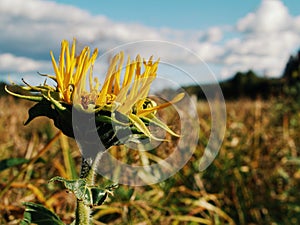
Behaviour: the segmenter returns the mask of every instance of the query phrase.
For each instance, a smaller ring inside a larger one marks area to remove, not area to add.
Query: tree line
[[[225,99],[233,99],[246,98],[255,99],[259,98],[266,99],[273,97],[276,97],[284,95],[295,96],[300,96],[300,49],[296,55],[291,55],[289,59],[286,64],[285,68],[281,77],[277,78],[271,78],[258,74],[251,70],[244,72],[238,72],[231,78],[227,80],[220,82],[219,84],[222,90]],[[197,86],[187,86],[185,88],[188,93],[197,95],[201,99],[206,98],[201,88]],[[209,88],[213,89],[216,84],[207,84],[202,86],[202,88],[209,89]]]

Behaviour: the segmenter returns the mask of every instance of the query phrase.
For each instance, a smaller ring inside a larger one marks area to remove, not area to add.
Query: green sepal
[[[47,77],[53,80],[57,83],[57,81],[56,76],[51,75],[47,74],[43,74],[39,72],[37,73],[42,76]]]
[[[129,124],[129,119],[124,115],[117,112],[109,112],[110,116],[103,113],[105,111],[98,111],[100,112],[96,113],[95,118],[96,124],[99,123],[108,123],[116,125],[125,126],[123,127],[127,126],[128,128]],[[115,114],[118,113],[118,115]]]
[[[35,224],[40,225],[65,225],[55,213],[46,208],[42,205],[34,203],[28,202],[22,203],[25,207],[24,217],[20,224],[23,225]]]
[[[27,93],[28,91],[26,89],[22,89],[21,87],[21,91],[23,92],[26,92],[26,96],[25,94],[19,94],[9,90],[7,86],[4,87],[4,88],[6,92],[14,96],[19,98],[28,100],[37,102],[42,101],[43,97],[40,95],[36,95],[32,94],[29,92],[27,96]],[[20,90],[20,87],[18,86],[14,86],[12,87],[19,88]]]
[[[180,135],[179,135],[174,132],[164,123],[155,116],[153,115],[151,118],[147,117],[142,117],[141,119],[146,122],[150,124],[151,122],[154,125],[159,127],[163,129],[172,135],[176,137],[180,137]]]
[[[57,92],[53,92],[49,90],[46,92],[42,92],[43,97],[47,100],[51,102],[54,106],[56,108],[62,111],[66,109],[67,108],[63,106],[62,103],[60,103],[58,99],[59,99],[59,93]]]
[[[9,90],[7,85],[4,87],[6,92],[14,96],[19,98],[37,102],[42,101],[44,97],[50,94],[52,99],[56,99],[58,100],[60,99],[59,92],[57,92],[54,88],[50,86],[45,84],[42,86],[31,86],[24,81],[24,83],[28,86],[23,86],[13,85],[9,86],[15,90],[13,91]],[[34,94],[32,93],[37,92],[41,94]]]
[[[150,138],[157,141],[166,141],[165,139],[161,139],[156,137],[152,135],[150,131],[143,121],[137,116],[134,114],[129,114],[129,118],[130,120],[137,129],[145,135]]]
[[[65,107],[65,109],[63,110],[53,107],[52,103],[45,99],[43,99],[43,100],[39,102],[32,107],[30,108],[28,112],[29,116],[24,125],[26,125],[31,122],[31,121],[37,117],[41,116],[45,116],[53,120],[56,127],[60,129],[66,135],[70,137],[73,137],[72,120],[71,114],[71,110],[70,110]]]
[[[36,104],[32,107],[30,108],[28,112],[29,116],[27,120],[24,124],[25,125],[29,124],[31,121],[37,117],[41,116],[45,116],[51,119],[55,119],[58,115],[57,111],[52,108],[50,102],[44,99],[43,100]]]

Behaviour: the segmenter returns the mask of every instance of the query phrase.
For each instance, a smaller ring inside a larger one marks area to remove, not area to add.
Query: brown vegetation
[[[253,101],[242,99],[235,101],[227,102],[227,130],[221,150],[211,166],[203,172],[198,171],[198,164],[208,139],[210,130],[210,114],[207,103],[198,102],[199,116],[201,131],[197,150],[189,162],[174,176],[159,184],[141,187],[132,187],[121,185],[105,204],[96,208],[94,214],[95,224],[247,224],[300,224],[299,206],[300,202],[299,189],[300,185],[299,130],[299,121],[300,113],[296,110],[289,110],[290,106],[281,101],[273,99],[266,102],[258,100]],[[69,223],[73,220],[76,200],[73,195],[65,191],[62,186],[56,183],[47,183],[51,178],[57,175],[68,178],[72,178],[72,161],[68,157],[69,152],[74,161],[78,172],[80,165],[80,153],[74,141],[61,135],[35,162],[9,168],[0,172],[0,195],[6,187],[10,188],[0,197],[0,224],[19,224],[24,210],[22,202],[37,202],[53,210],[61,217],[64,222]],[[45,147],[58,131],[48,119],[40,118],[35,120],[27,126],[23,126],[30,103],[8,97],[0,97],[0,160],[11,158],[21,158],[32,159]],[[126,156],[130,157],[138,163],[139,155],[135,152],[130,155],[122,154],[122,147],[117,150],[112,148],[117,157]],[[165,157],[166,152],[156,152],[161,158]],[[101,182],[109,182],[102,178],[98,177]]]

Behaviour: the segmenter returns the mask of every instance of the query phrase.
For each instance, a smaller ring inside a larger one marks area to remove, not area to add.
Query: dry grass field
[[[300,159],[299,155],[300,129],[300,112],[294,104],[288,101],[272,99],[267,102],[259,100],[253,101],[243,99],[226,103],[227,107],[227,128],[223,144],[217,157],[211,166],[202,172],[198,172],[198,164],[208,139],[210,130],[210,114],[207,103],[198,102],[199,118],[201,130],[197,149],[188,163],[174,176],[159,184],[139,187],[120,185],[103,205],[95,208],[93,216],[95,224],[120,224],[151,225],[162,224],[166,225],[225,224],[300,224]],[[23,202],[37,202],[56,212],[65,223],[70,223],[74,218],[74,212],[76,201],[72,193],[67,193],[63,186],[57,183],[47,183],[53,176],[61,176],[67,178],[75,177],[80,168],[80,153],[74,141],[60,134],[47,118],[37,118],[27,126],[22,126],[27,117],[27,111],[32,103],[8,97],[0,97],[0,224],[19,224],[24,212]],[[139,156],[123,154],[125,148],[111,149],[120,157],[131,157],[135,160],[139,161]],[[20,165],[9,164],[7,159],[17,158]],[[173,149],[163,149],[158,152],[162,156]],[[96,178],[102,183],[109,182],[100,176]]]

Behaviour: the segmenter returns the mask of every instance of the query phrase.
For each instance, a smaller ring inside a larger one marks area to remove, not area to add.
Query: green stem
[[[85,178],[86,180],[86,185],[89,186],[94,186],[95,182],[95,174],[98,163],[100,161],[101,157],[103,154],[103,152],[99,152],[93,162],[91,167],[87,160],[83,158],[81,166],[80,178]],[[92,220],[91,216],[92,210],[90,206],[86,205],[85,205],[83,201],[77,200],[76,216],[75,225],[85,225],[92,224]]]
[[[85,205],[83,201],[77,199],[76,217],[75,224],[76,225],[86,225],[91,224],[91,219],[90,217],[91,213],[91,209],[89,206]],[[83,158],[82,159],[81,170],[80,174],[80,178],[86,178],[87,180],[87,184],[92,185],[93,185],[93,180],[87,178],[92,176],[89,174],[93,173],[91,168],[87,160]]]
[[[91,211],[90,207],[84,204],[83,201],[77,200],[76,216],[75,225],[87,225],[92,224],[91,217],[90,218],[91,212]]]

